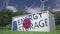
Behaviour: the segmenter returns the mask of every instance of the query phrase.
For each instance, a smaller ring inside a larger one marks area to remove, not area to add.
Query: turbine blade
[[[24,6],[27,10],[29,7],[25,5],[26,6]]]
[[[30,7],[30,8],[34,6],[36,3],[33,3]]]

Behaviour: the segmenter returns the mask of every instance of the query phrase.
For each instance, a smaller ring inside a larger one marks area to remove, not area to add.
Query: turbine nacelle
[[[45,2],[49,0],[40,0],[41,2]]]

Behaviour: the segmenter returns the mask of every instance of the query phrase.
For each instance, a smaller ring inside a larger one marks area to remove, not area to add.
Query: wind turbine
[[[13,6],[9,6],[9,1],[11,0],[4,0],[3,3],[3,4],[2,8],[4,9],[3,7],[5,6],[5,10],[6,9],[13,10],[11,11],[15,12],[18,10]]]
[[[37,3],[34,3],[29,7],[25,5],[24,8],[25,6],[25,11],[27,11],[29,13],[34,13],[30,11],[34,8],[31,8]]]
[[[44,3],[49,0],[39,0],[42,2],[40,8],[41,12],[42,11],[46,10],[44,8]]]
[[[33,7],[36,3],[34,3],[29,7],[25,5],[24,7],[26,7],[24,8],[28,10],[29,9]]]
[[[5,5],[5,8],[8,6],[9,0],[4,0],[3,3],[2,7],[1,7],[2,9]]]
[[[6,0],[6,8],[8,6],[9,0]]]

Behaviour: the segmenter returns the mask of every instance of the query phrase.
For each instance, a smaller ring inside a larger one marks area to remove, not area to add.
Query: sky
[[[41,5],[41,1],[39,0],[9,0],[8,6],[13,6],[18,9],[21,10],[23,10],[27,7],[31,7],[29,6],[36,7],[40,7]],[[52,9],[58,9],[56,8],[60,9],[60,0],[49,0],[44,3],[45,9],[48,9],[50,7]],[[6,8],[5,7],[4,1],[6,0],[0,0],[0,9]],[[3,7],[3,5],[4,5],[4,6]]]

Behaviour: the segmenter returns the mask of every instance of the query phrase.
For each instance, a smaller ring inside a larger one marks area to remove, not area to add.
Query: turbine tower
[[[8,6],[9,0],[6,0],[6,8]]]
[[[1,7],[2,9],[5,5],[5,8],[8,6],[9,0],[4,0],[3,3],[2,7]]]
[[[39,0],[42,2],[40,7],[41,11],[42,11],[46,10],[44,8],[44,3],[49,0]]]
[[[5,1],[4,5],[5,3],[5,8],[8,6],[9,0],[5,0],[4,3]]]

